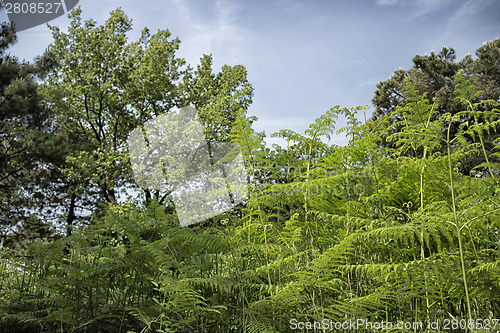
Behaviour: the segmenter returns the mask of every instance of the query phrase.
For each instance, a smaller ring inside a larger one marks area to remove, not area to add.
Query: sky
[[[367,118],[373,110],[371,102],[378,82],[386,80],[399,68],[408,69],[412,67],[412,58],[417,54],[423,55],[439,51],[445,46],[455,48],[458,61],[469,53],[474,56],[475,50],[484,43],[499,37],[500,27],[500,0],[252,0],[143,0],[139,1],[123,0],[80,0],[83,19],[92,18],[102,25],[114,8],[121,7],[133,21],[134,29],[128,36],[130,41],[137,40],[143,27],[147,27],[153,32],[165,28],[182,41],[178,55],[195,67],[203,54],[213,54],[215,72],[225,65],[244,65],[248,72],[248,79],[254,88],[253,102],[247,114],[259,117],[253,128],[265,132],[267,136],[281,129],[291,129],[301,133],[318,117],[334,106],[349,107],[368,104]],[[9,49],[9,53],[27,61],[43,53],[52,40],[52,35],[45,24],[18,33],[18,43]],[[64,29],[70,24],[65,14],[49,23]],[[331,143],[346,145],[345,137],[340,135],[332,138]],[[8,20],[4,8],[0,12],[0,21]],[[344,119],[338,119],[337,129],[345,125]],[[280,141],[267,138],[268,144]]]

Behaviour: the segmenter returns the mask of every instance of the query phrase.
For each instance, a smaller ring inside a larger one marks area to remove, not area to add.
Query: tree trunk
[[[73,224],[74,220],[76,219],[75,210],[76,198],[76,194],[72,194],[71,196],[69,210],[67,215],[66,226],[66,230],[67,236],[70,236],[72,232]]]

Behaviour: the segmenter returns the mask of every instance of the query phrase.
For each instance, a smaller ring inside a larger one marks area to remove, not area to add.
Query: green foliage
[[[71,14],[72,22],[68,34],[53,28],[55,42],[42,61],[55,64],[47,69],[43,90],[48,104],[53,108],[55,136],[50,139],[51,145],[41,146],[52,159],[48,162],[62,186],[55,189],[40,181],[40,189],[68,195],[66,222],[71,227],[78,204],[97,189],[108,202],[93,207],[89,225],[69,228],[66,236],[53,233],[48,222],[33,215],[25,220],[25,228],[5,237],[0,251],[0,332],[292,332],[291,320],[317,322],[325,319],[340,322],[359,319],[400,322],[499,317],[500,308],[500,195],[498,179],[500,144],[492,135],[499,125],[497,104],[476,88],[475,79],[458,70],[451,50],[413,59],[418,70],[407,73],[399,70],[397,78],[388,83],[400,95],[391,113],[363,122],[357,118],[367,107],[345,108],[335,106],[313,122],[303,134],[285,129],[271,136],[285,139],[286,147],[266,148],[263,134],[251,129],[256,118],[245,115],[253,94],[243,66],[224,66],[220,73],[213,73],[211,56],[204,56],[195,71],[174,55],[180,42],[166,30],[152,34],[145,28],[139,41],[128,44],[125,35],[132,23],[119,9],[100,27],[93,21],[81,22],[78,9]],[[167,193],[146,193],[147,205],[130,197],[120,203],[113,199],[114,189],[129,182],[128,154],[123,144],[128,130],[182,102],[198,106],[208,140],[228,140],[239,147],[244,158],[251,194],[236,209],[187,228],[181,227]],[[486,55],[495,51],[492,45],[483,46],[477,71],[491,65]],[[478,153],[485,162],[474,164],[475,177],[459,172]],[[325,143],[332,134],[346,133],[348,144],[342,147]],[[29,142],[19,142],[13,125],[0,153],[5,153],[12,141],[31,148]],[[24,96],[11,79],[5,87],[14,91],[7,100]],[[423,83],[439,88],[438,97],[420,90]],[[348,126],[335,130],[335,119],[346,117]],[[55,142],[60,142],[60,154],[53,153]],[[456,109],[443,107],[443,97]],[[23,68],[14,62],[15,76]],[[25,110],[0,108],[5,113]],[[13,36],[7,33],[0,46]]]
[[[21,61],[6,53],[7,48],[17,41],[13,26],[9,23],[1,23],[0,28],[0,244],[8,246],[12,245],[12,240],[15,236],[23,246],[30,242],[38,234],[44,237],[50,234],[50,227],[42,226],[45,222],[30,223],[34,220],[31,216],[34,210],[44,210],[43,200],[47,189],[42,187],[46,184],[47,178],[45,166],[48,160],[47,152],[51,150],[53,142],[49,134],[50,130],[49,112],[43,105],[42,100],[39,94],[36,76],[40,71],[37,67]],[[33,227],[38,223],[40,228]]]
[[[490,176],[494,177],[495,173],[498,173],[498,160],[495,155],[490,152],[494,146],[495,136],[491,135],[497,132],[500,127],[500,110],[494,107],[498,107],[498,102],[494,100],[489,100],[477,101],[483,93],[482,91],[477,91],[475,86],[459,71],[456,76],[455,99],[467,108],[456,115],[461,119],[456,139],[464,146],[469,147],[467,138],[471,137],[474,142],[479,138],[481,156],[480,160],[485,162],[474,167],[474,169],[487,168]]]
[[[488,119],[491,115],[474,115],[474,112],[490,112],[500,100],[500,94],[498,78],[498,69],[500,61],[500,40],[496,39],[487,43],[476,50],[477,59],[473,60],[469,54],[457,62],[455,52],[452,48],[444,48],[437,54],[433,52],[424,56],[418,55],[413,58],[413,67],[408,70],[398,69],[389,80],[378,83],[373,102],[375,110],[371,119],[377,123],[389,122],[391,129],[387,134],[381,133],[380,145],[395,148],[396,142],[389,139],[400,133],[405,126],[403,121],[408,95],[406,80],[410,79],[412,83],[412,90],[419,95],[423,95],[433,107],[434,112],[430,120],[434,121],[448,113],[453,116],[460,115],[461,121],[453,122],[450,133],[452,139],[460,139],[463,145],[475,144],[484,146],[490,151],[493,143],[499,136],[496,125]],[[474,167],[484,168],[487,163],[484,151],[469,155],[460,166],[460,171],[466,175],[472,175]],[[489,128],[484,134],[481,143],[478,137],[471,133],[464,135],[460,134],[469,124],[477,129],[484,128]],[[444,155],[447,149],[444,141],[435,140],[436,149]],[[467,106],[469,113],[464,112],[463,107],[466,100],[478,104]],[[443,121],[441,130],[444,134],[447,129],[447,123]],[[453,152],[459,147],[453,146]]]
[[[145,27],[137,41],[129,42],[126,34],[132,30],[132,22],[121,9],[113,10],[104,24],[100,25],[94,20],[82,21],[82,10],[78,7],[69,14],[71,23],[66,33],[57,27],[51,26],[53,42],[44,55],[37,60],[43,81],[40,88],[44,102],[50,109],[50,135],[42,138],[46,140],[45,154],[49,157],[44,164],[44,170],[50,175],[43,187],[48,190],[40,196],[46,207],[50,205],[52,213],[51,220],[56,223],[65,222],[68,236],[74,228],[91,223],[90,216],[105,203],[117,204],[132,192],[137,194],[146,206],[154,201],[172,208],[172,201],[168,191],[154,191],[138,188],[133,179],[130,165],[127,138],[130,132],[152,118],[164,114],[174,107],[181,107],[191,104],[197,106],[208,141],[230,141],[233,129],[239,116],[245,117],[245,113],[252,101],[253,87],[248,83],[246,69],[242,66],[224,66],[219,73],[212,71],[212,56],[204,55],[196,71],[176,55],[181,40],[173,38],[168,30],[160,30],[154,34]]]

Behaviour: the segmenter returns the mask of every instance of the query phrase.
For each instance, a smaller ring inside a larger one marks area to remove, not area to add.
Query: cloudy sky
[[[459,60],[468,53],[472,53],[485,42],[500,37],[500,0],[266,0],[143,0],[139,1],[123,0],[80,0],[84,19],[92,18],[103,24],[111,10],[121,7],[133,21],[134,30],[129,36],[131,41],[137,39],[143,27],[147,26],[150,30],[167,29],[182,42],[178,55],[186,59],[191,65],[196,66],[202,54],[212,53],[216,70],[225,64],[232,65],[241,64],[247,68],[249,79],[255,90],[254,101],[248,113],[259,118],[254,127],[258,130],[265,130],[267,135],[284,128],[292,129],[301,132],[316,118],[335,105],[347,106],[370,105],[368,117],[372,110],[371,101],[377,83],[390,77],[397,68],[409,69],[414,55],[440,51],[443,46],[454,47]],[[12,54],[30,61],[45,50],[52,40],[50,30],[44,25],[20,32],[17,44],[8,51]],[[68,26],[68,18],[64,16],[49,23],[63,28]],[[335,137],[333,143],[345,144],[344,137]],[[3,8],[0,18],[4,22],[7,18]],[[338,126],[342,126],[343,121],[339,119]]]

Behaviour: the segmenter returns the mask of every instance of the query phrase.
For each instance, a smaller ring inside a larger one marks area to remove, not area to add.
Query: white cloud
[[[376,4],[382,6],[390,5],[394,5],[398,3],[399,2],[401,1],[399,0],[376,0]]]
[[[452,3],[452,0],[417,0],[413,1],[393,0],[375,0],[375,3],[380,6],[384,6],[403,5],[412,7],[415,11],[412,16],[415,18],[445,7]]]
[[[232,64],[241,63],[241,58],[244,54],[245,45],[251,42],[251,38],[250,33],[238,25],[237,19],[242,8],[239,6],[226,0],[219,0],[214,3],[208,2],[204,3],[205,11],[200,9],[199,3],[188,2],[179,0],[171,0],[176,7],[176,18],[178,30],[182,31],[180,55],[184,57],[189,63],[193,64],[197,63],[202,54],[214,54],[214,68],[220,67],[224,63]]]
[[[451,23],[462,20],[475,15],[481,9],[491,5],[495,1],[487,0],[480,1],[476,0],[467,0],[456,12],[454,15],[449,18],[449,22]]]
[[[419,17],[430,13],[437,10],[444,8],[453,3],[452,0],[419,0],[415,2],[415,5],[416,11],[413,16],[414,18]]]

